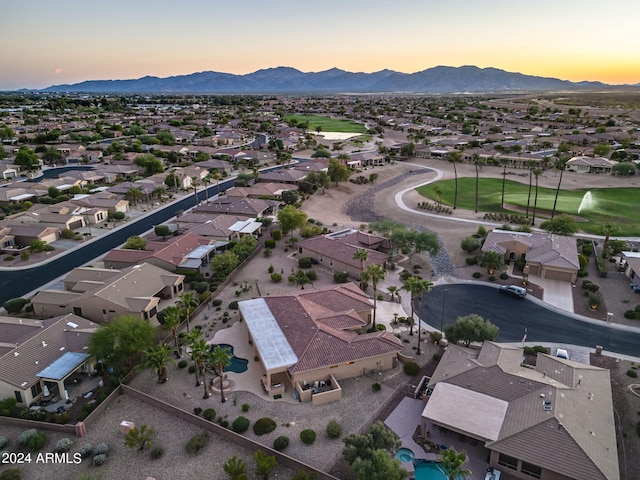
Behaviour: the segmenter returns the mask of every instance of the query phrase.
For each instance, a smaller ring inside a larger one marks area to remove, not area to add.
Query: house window
[[[14,395],[17,402],[19,403],[23,403],[22,395],[20,391],[14,391]]]
[[[334,260],[330,259],[330,266],[333,266],[333,261]]]
[[[540,479],[541,477],[542,468],[538,466],[530,464],[526,462],[522,462],[521,471],[521,473],[529,476],[533,478]]]
[[[106,315],[107,314],[107,310],[103,309],[102,312],[103,315]]]
[[[517,256],[516,252],[514,251],[513,251],[509,253],[509,259],[511,260],[515,260]]]
[[[501,454],[500,453],[498,461],[498,465],[505,467],[512,470],[517,470],[518,464],[518,460],[515,458],[507,455]]]
[[[183,285],[182,283],[178,285],[178,291],[182,291],[183,289]]]
[[[82,311],[81,307],[73,307],[73,313],[78,316],[82,316]]]
[[[324,256],[320,255],[319,260],[320,263],[324,262],[323,261],[323,257]]]
[[[303,247],[299,247],[299,249],[298,249],[300,254],[302,254],[303,253],[302,248]]]
[[[149,312],[149,316],[152,318],[156,316],[157,314],[157,307],[154,306]]]
[[[40,382],[38,382],[31,387],[31,392],[32,398],[34,398],[38,396],[42,391],[41,385]]]

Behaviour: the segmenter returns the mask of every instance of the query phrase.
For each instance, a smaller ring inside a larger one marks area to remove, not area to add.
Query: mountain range
[[[92,80],[70,85],[54,85],[41,90],[47,92],[125,93],[188,94],[217,94],[324,93],[413,93],[436,94],[465,93],[502,93],[528,91],[575,90],[590,88],[600,88],[607,85],[599,82],[573,82],[552,78],[533,76],[510,72],[494,68],[481,68],[474,66],[457,67],[439,66],[409,74],[385,69],[374,73],[354,73],[335,68],[319,72],[305,72],[289,67],[280,67],[264,69],[246,75],[239,75],[209,71],[164,78],[147,76],[138,79],[120,80]]]

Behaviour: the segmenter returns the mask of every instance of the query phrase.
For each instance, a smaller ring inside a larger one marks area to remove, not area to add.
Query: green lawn
[[[640,188],[602,188],[590,190],[591,204],[585,205],[579,214],[579,227],[585,232],[598,234],[601,225],[607,222],[612,222],[621,227],[617,235],[626,236],[640,236],[640,209],[636,207],[640,204]],[[508,212],[501,204],[502,179],[479,179],[479,212]],[[578,210],[587,190],[560,190],[556,211],[578,216]],[[475,177],[458,178],[458,208],[475,210]],[[435,186],[439,185],[442,190],[442,200],[445,205],[453,206],[455,187],[454,180],[445,180],[416,189],[420,194],[432,200],[435,199]],[[527,208],[528,185],[508,180],[505,183],[505,203]],[[537,218],[543,219],[548,216],[553,208],[556,189],[540,188],[538,189]],[[530,211],[531,215],[535,196],[535,184],[531,190]]]
[[[366,133],[367,129],[363,124],[355,122],[351,120],[338,119],[334,119],[327,116],[305,115],[291,115],[286,117],[283,119],[287,122],[293,118],[299,122],[309,122],[309,131],[316,131],[318,126],[322,127],[322,131],[329,132],[360,133]]]

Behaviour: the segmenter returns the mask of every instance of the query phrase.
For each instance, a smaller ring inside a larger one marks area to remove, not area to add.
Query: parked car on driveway
[[[518,298],[524,298],[527,294],[527,290],[522,287],[514,285],[504,285],[499,288],[501,293],[512,296]]]

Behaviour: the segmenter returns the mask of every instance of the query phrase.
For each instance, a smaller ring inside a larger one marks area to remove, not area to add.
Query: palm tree
[[[488,250],[482,254],[479,258],[479,265],[487,268],[489,275],[493,274],[495,270],[503,269],[504,265],[504,260],[503,256],[499,253],[492,250]]]
[[[501,156],[500,161],[503,167],[502,182],[501,204],[504,208],[504,194],[505,190],[506,172],[507,165],[509,164],[510,160],[506,158],[502,157]]]
[[[134,206],[137,205],[138,201],[142,199],[144,195],[143,194],[142,190],[138,187],[132,187],[130,188],[129,188],[125,195],[125,199],[131,202]]]
[[[32,241],[29,245],[29,250],[32,252],[40,253],[46,250],[47,244],[45,241],[38,239]]]
[[[229,348],[216,345],[211,352],[210,360],[214,364],[217,371],[220,379],[221,401],[224,404],[226,400],[224,395],[223,384],[223,372],[224,368],[230,365],[232,358],[232,354]]]
[[[526,213],[525,218],[529,218],[530,196],[531,196],[532,184],[532,176],[533,168],[534,164],[533,161],[528,161],[527,163],[529,170],[529,184],[528,195]]]
[[[603,247],[603,256],[605,255],[609,244],[610,236],[618,231],[619,231],[619,227],[613,223],[607,222],[600,227],[600,233],[605,236]]]
[[[447,158],[448,161],[453,164],[454,169],[455,185],[454,198],[454,202],[453,209],[457,208],[458,181],[456,163],[462,159],[462,153],[455,150],[448,153]]]
[[[422,308],[422,298],[425,291],[427,292],[431,290],[433,283],[427,280],[424,280],[419,277],[414,276],[405,281],[402,288],[411,293],[411,319],[414,320],[414,307],[415,299],[418,298],[420,308]],[[416,351],[416,355],[420,355],[421,351],[420,347],[421,343],[421,336],[420,315],[418,315],[418,346]],[[413,335],[412,324],[410,330],[410,335]]]
[[[168,380],[166,364],[173,363],[173,359],[171,358],[171,354],[174,350],[173,348],[165,344],[159,344],[156,346],[152,346],[148,348],[143,352],[140,368],[149,368],[155,371],[157,375],[158,383],[164,383]]]
[[[166,188],[164,187],[157,187],[152,191],[153,195],[161,201],[166,193]]]
[[[177,355],[181,356],[180,353],[180,349],[178,344],[177,329],[181,322],[180,315],[180,311],[179,307],[175,306],[170,306],[164,309],[164,328],[171,330],[173,334],[175,345]]]
[[[216,181],[216,193],[218,201],[219,201],[220,193],[219,182],[222,177],[221,176],[216,169],[212,173],[209,174],[210,178]]]
[[[197,188],[200,184],[199,179],[197,176],[193,176],[191,177],[192,181],[192,185],[194,189],[195,206],[196,205],[198,204],[198,193]]]
[[[205,193],[206,201],[207,205],[209,203],[209,199],[208,186],[211,180],[211,179],[209,175],[206,175],[202,180],[205,186]]]
[[[198,304],[194,294],[191,292],[186,292],[179,296],[180,300],[178,303],[180,309],[185,314],[186,324],[186,328],[188,334],[189,332],[189,322],[190,316],[193,311]]]
[[[559,182],[558,183],[556,190],[553,208],[552,211],[551,219],[553,219],[555,215],[557,202],[563,174],[565,165],[565,161],[562,159],[558,159],[555,164],[555,168],[559,170],[560,170]]]
[[[539,168],[535,168],[531,171],[535,177],[535,191],[534,202],[532,220],[531,226],[535,225],[536,212],[537,208],[538,190],[538,183],[539,177],[543,172],[543,170]]]
[[[387,289],[389,293],[391,296],[391,301],[394,301],[395,299],[395,295],[398,294],[399,288],[396,286],[392,285],[387,288]]]
[[[209,346],[203,338],[200,330],[195,330],[186,336],[191,352],[191,357],[194,363],[196,380],[196,387],[200,386],[199,373],[201,373],[203,357],[208,351]]]
[[[360,278],[360,288],[364,290],[364,279],[362,278],[362,274],[365,268],[365,263],[368,258],[368,251],[365,249],[357,249],[353,254],[353,260],[360,260],[360,269],[361,273]]]
[[[476,177],[475,188],[475,212],[478,213],[478,207],[479,185],[479,168],[484,165],[484,161],[476,152],[472,156],[472,160],[474,164],[475,168]]]
[[[454,480],[460,477],[465,477],[473,473],[469,470],[462,467],[467,461],[467,455],[463,452],[458,452],[452,448],[448,448],[444,452],[440,461],[440,465],[448,476],[450,480]]]
[[[372,281],[374,306],[373,313],[373,320],[372,327],[375,331],[376,327],[377,296],[377,282],[383,280],[386,276],[386,272],[385,268],[381,266],[376,264],[372,264],[367,267],[361,274],[361,279],[365,282]]]
[[[436,185],[434,188],[435,200],[438,205],[441,205],[442,203],[442,196],[443,192],[441,187],[440,185]]]

